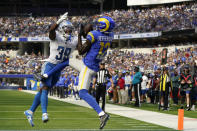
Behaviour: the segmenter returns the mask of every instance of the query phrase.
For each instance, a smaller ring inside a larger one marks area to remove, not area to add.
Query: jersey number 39
[[[63,60],[64,61],[68,59],[71,52],[71,48],[65,48],[62,46],[58,46],[57,50],[59,51],[59,55],[56,55],[56,60]]]

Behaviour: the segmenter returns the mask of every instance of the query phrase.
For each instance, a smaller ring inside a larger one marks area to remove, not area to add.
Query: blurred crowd
[[[74,34],[78,29],[79,23],[95,23],[97,18],[103,15],[108,15],[114,19],[116,23],[116,26],[114,30],[116,34],[121,33],[135,33],[144,32],[163,31],[167,31],[187,29],[195,28],[197,25],[197,3],[192,3],[188,4],[184,4],[169,6],[165,6],[153,8],[138,9],[120,10],[116,10],[92,16],[73,16],[69,18],[73,24],[75,29]],[[54,17],[0,17],[0,36],[13,37],[28,37],[43,36],[47,36],[48,31],[49,27],[53,22],[57,21],[58,17]]]
[[[124,72],[133,70],[134,65],[135,66],[139,66],[140,70],[140,71],[148,73],[154,72],[159,68],[161,68],[161,62],[162,52],[157,51],[153,49],[153,53],[134,53],[134,51],[130,50],[124,50],[114,49],[110,51],[109,51],[107,56],[106,56],[104,61],[108,70],[113,73],[116,69],[117,70]],[[22,56],[10,57],[8,52],[7,56],[6,54],[1,54],[0,57],[0,73],[9,74],[33,74],[37,68],[40,68],[42,63],[44,62],[40,61],[41,60],[46,59],[39,52],[37,56],[33,53],[29,55],[26,53]],[[169,67],[169,70],[173,70],[176,69],[180,74],[180,70],[183,65],[188,64],[190,65],[196,62],[197,62],[197,51],[196,47],[191,47],[189,48],[185,48],[179,49],[175,48],[172,52],[168,53],[168,57],[166,66]],[[33,68],[29,68],[30,65]]]
[[[40,68],[43,62],[37,62],[45,58],[40,55],[41,54],[36,55],[33,53],[30,55],[28,55],[26,54],[22,56],[11,57],[7,54],[1,54],[0,57],[0,74],[33,74],[37,71],[36,70]]]
[[[106,84],[107,88],[108,101],[113,103],[120,104],[129,104],[133,102],[135,103],[135,106],[140,107],[143,103],[147,103],[158,104],[160,109],[165,110],[170,110],[170,99],[172,99],[172,104],[178,107],[183,108],[189,111],[191,110],[195,110],[195,106],[197,98],[197,65],[196,67],[197,59],[197,48],[191,47],[190,48],[180,49],[175,49],[175,51],[170,53],[167,58],[167,64],[161,66],[161,52],[154,52],[151,54],[137,54],[133,52],[126,51],[114,50],[108,54],[105,63],[106,67],[110,72],[112,76],[114,86],[112,88],[112,84],[109,79]],[[77,100],[81,98],[78,97],[78,90],[74,87],[78,86],[78,73],[71,69],[67,69],[66,73],[62,73],[62,75],[58,83],[52,89],[50,95],[56,95],[61,98],[73,97]],[[91,84],[89,92],[95,97],[95,89]],[[137,92],[136,88],[139,90]]]
[[[184,104],[186,98],[186,106],[187,110],[195,110],[195,104],[194,100],[196,100],[196,93],[192,94],[197,88],[195,88],[197,83],[196,65],[197,61],[197,48],[193,46],[193,47],[179,49],[175,48],[174,51],[168,53],[166,63],[168,64],[163,65],[161,64],[162,52],[154,50],[151,54],[139,53],[134,53],[133,51],[114,49],[116,50],[109,51],[107,56],[104,61],[106,67],[109,71],[112,76],[113,82],[115,86],[113,88],[109,80],[106,84],[107,86],[108,97],[111,102],[121,104],[127,104],[133,101],[139,101],[136,106],[140,107],[140,103],[146,102],[155,104],[161,101],[160,106],[165,110],[169,110],[169,103],[168,103],[170,96],[173,98],[174,104],[178,104],[179,99],[182,103],[181,108],[184,108],[183,104]],[[37,56],[34,54],[11,58],[4,54],[0,56],[1,60],[0,70],[0,74],[33,74],[40,71],[41,66],[43,62],[39,61],[45,59],[38,52]],[[78,78],[78,72],[71,68],[72,67],[67,67],[63,72],[58,82],[55,87],[50,90],[50,95],[56,95],[61,98],[72,96],[79,100],[77,88],[79,79]],[[135,78],[136,70],[135,71],[136,66],[141,74],[140,83],[140,97],[136,100],[136,95],[134,89],[135,85],[133,82]],[[90,87],[90,93],[94,96],[96,91]],[[120,79],[125,82],[121,85],[125,85],[120,88],[119,83]],[[121,90],[124,90],[123,94],[117,93]],[[164,82],[167,85],[163,85]],[[6,84],[2,81],[1,83]]]

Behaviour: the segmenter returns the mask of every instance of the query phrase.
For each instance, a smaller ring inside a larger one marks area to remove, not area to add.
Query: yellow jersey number
[[[97,59],[103,59],[107,53],[107,49],[110,47],[110,43],[109,42],[103,43],[105,42],[100,42],[100,48],[99,52],[97,56]]]

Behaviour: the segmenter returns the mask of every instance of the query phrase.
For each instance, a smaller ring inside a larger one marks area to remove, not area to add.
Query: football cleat
[[[103,129],[110,117],[106,112],[104,115],[100,116],[100,129]]]
[[[36,74],[34,74],[34,79],[38,81],[42,81],[42,82],[46,79],[48,78],[44,76],[46,74],[42,75],[39,73]]]
[[[194,111],[195,111],[195,105],[192,105],[192,106],[191,110]]]
[[[45,123],[49,121],[48,114],[47,113],[43,113],[42,115],[42,119],[43,123]]]
[[[28,121],[32,127],[34,126],[33,119],[33,112],[30,110],[26,110],[24,113],[27,118]]]

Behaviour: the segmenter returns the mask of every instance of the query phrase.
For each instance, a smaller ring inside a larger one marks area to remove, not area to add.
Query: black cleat
[[[188,107],[187,106],[186,111],[191,111],[191,109],[192,108]]]
[[[100,116],[100,129],[103,129],[106,124],[107,120],[108,121],[110,117],[106,112],[103,116]]]

